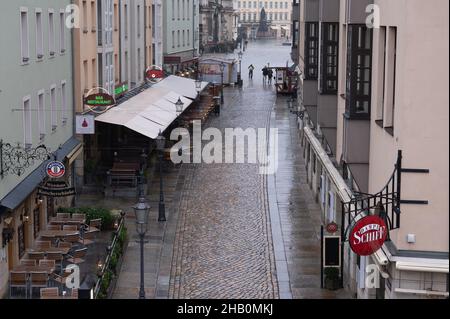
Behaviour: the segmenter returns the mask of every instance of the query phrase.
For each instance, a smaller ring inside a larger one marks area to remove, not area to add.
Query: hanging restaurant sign
[[[64,197],[76,195],[75,188],[73,187],[69,187],[69,185],[64,181],[53,181],[49,180],[51,181],[47,181],[44,185],[39,187],[38,190],[38,196],[59,197]]]
[[[332,222],[326,225],[326,229],[328,233],[336,233],[338,229],[338,225],[334,222]]]
[[[349,240],[351,249],[359,256],[366,256],[371,255],[381,248],[383,244],[386,240],[388,231],[386,224],[384,220],[377,216],[366,216],[358,221],[354,226],[350,234]]]
[[[100,87],[99,88],[91,89],[83,99],[83,104],[87,107],[89,111],[99,114],[105,113],[107,111],[116,104],[115,98],[105,89]]]
[[[115,100],[114,99],[111,95],[104,93],[95,93],[97,94],[92,94],[86,97],[85,96],[84,103],[86,106],[97,107],[104,107],[111,106],[115,104]]]
[[[154,66],[147,68],[145,74],[147,80],[154,83],[161,81],[164,77],[164,71],[159,67],[154,65]]]
[[[51,161],[51,162],[47,164],[46,169],[47,175],[51,178],[60,178],[64,176],[65,172],[65,167],[63,163],[58,161]]]

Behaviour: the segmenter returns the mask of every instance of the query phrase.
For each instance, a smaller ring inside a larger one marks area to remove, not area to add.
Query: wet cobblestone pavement
[[[265,186],[265,177],[259,174],[259,164],[203,164],[195,164],[189,184],[185,187],[182,199],[179,224],[177,231],[171,281],[170,297],[175,298],[275,298],[279,297]],[[258,43],[250,45],[242,64],[244,83],[243,89],[229,88],[225,90],[225,101],[220,117],[209,119],[207,126],[223,129],[228,128],[267,128],[276,98],[273,86],[262,86],[262,77],[258,72],[268,61],[273,65],[286,65],[287,50],[277,43],[269,46]],[[248,81],[245,70],[251,62],[256,68],[253,81]],[[258,56],[258,51],[266,53]]]
[[[149,230],[144,248],[145,260],[145,287],[147,298],[234,298],[238,299],[301,298],[348,298],[342,291],[333,292],[320,288],[320,210],[307,183],[295,116],[287,108],[286,97],[277,97],[273,86],[263,85],[261,70],[269,61],[272,66],[285,66],[291,49],[276,42],[250,42],[242,63],[244,85],[242,89],[230,87],[225,89],[225,102],[219,117],[211,116],[202,129],[213,127],[221,129],[228,128],[278,128],[279,150],[279,168],[275,175],[259,175],[259,164],[186,164],[167,170],[164,175],[167,223],[158,223],[159,175],[153,176],[148,191],[148,200],[151,205]],[[126,220],[131,236],[113,298],[137,298],[139,288],[139,251],[134,229],[134,214],[130,208],[132,203],[118,198],[107,202],[112,207],[123,207],[127,213]],[[253,82],[247,79],[247,67],[251,64],[255,66]]]

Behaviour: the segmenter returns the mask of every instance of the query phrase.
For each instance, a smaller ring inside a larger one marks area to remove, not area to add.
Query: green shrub
[[[106,295],[106,297],[108,293],[108,289],[110,285],[111,281],[113,277],[113,273],[109,270],[108,270],[104,273],[100,286],[100,294]]]
[[[102,230],[109,230],[113,229],[115,220],[116,217],[107,209],[103,208],[91,207],[75,207],[73,208],[59,208],[58,211],[60,213],[82,213],[86,215],[86,222],[88,225],[90,220],[95,219],[102,218]]]
[[[324,269],[325,277],[331,280],[335,280],[339,278],[340,270],[338,268],[334,267],[327,267]]]

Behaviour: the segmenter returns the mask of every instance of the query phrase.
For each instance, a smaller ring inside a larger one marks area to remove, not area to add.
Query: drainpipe
[[[72,74],[71,78],[72,82],[72,126],[73,124],[72,131],[72,136],[76,138],[76,102],[75,79],[74,77],[75,73],[75,67],[74,56],[75,40],[74,33],[73,29],[70,30],[71,44],[70,56],[71,60],[71,70]],[[77,184],[78,179],[76,169],[76,160],[71,165],[75,165],[74,174],[72,174],[72,179],[73,187],[77,188]],[[75,194],[73,201],[76,207],[77,201],[77,197]],[[71,0],[70,2],[71,6],[75,4],[75,0]],[[81,142],[84,143],[84,139],[81,135]],[[83,154],[84,150],[83,148]],[[83,157],[84,158],[84,153]]]
[[[196,0],[194,0],[192,1],[193,7],[193,15],[192,19],[193,23],[193,28],[192,32],[193,38],[193,56],[195,59],[195,31],[196,33],[195,26],[195,19],[196,15],[195,6]],[[199,19],[199,16],[198,17]]]

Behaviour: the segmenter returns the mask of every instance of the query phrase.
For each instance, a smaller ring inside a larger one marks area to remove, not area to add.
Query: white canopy
[[[183,111],[193,102],[186,98],[181,94],[174,92],[167,88],[153,86],[137,95],[124,102],[118,106],[95,118],[95,120],[101,122],[124,126],[152,139],[156,138],[160,131],[164,131],[177,117],[175,104],[180,97],[184,104]]]
[[[182,95],[182,96],[187,97],[194,100],[197,96],[197,90],[195,84],[195,80],[187,78],[172,75],[166,78],[152,86],[154,88],[166,88],[176,92]],[[200,91],[203,91],[208,84],[208,82],[202,82],[201,85]]]

